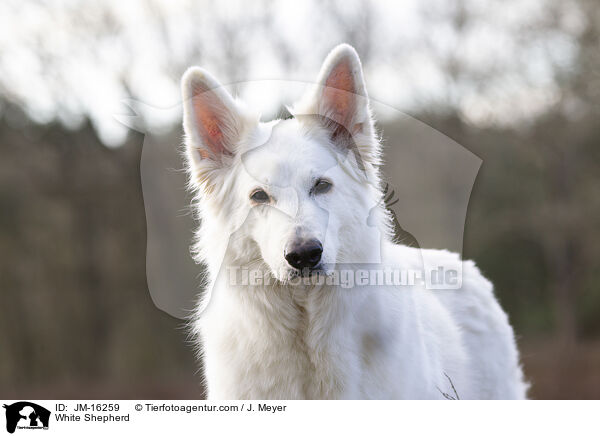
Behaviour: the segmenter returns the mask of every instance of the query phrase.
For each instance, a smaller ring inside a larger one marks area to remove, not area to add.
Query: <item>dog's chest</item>
[[[263,355],[269,356],[266,360],[262,358],[252,364],[255,380],[249,390],[250,396],[258,396],[271,398],[281,396],[289,398],[306,399],[334,399],[343,397],[349,375],[344,367],[344,356],[336,355],[328,344],[322,344],[317,350],[307,345],[308,339],[304,331],[292,332],[288,340],[274,339],[263,345],[265,351]],[[281,342],[292,344],[287,346]],[[261,393],[262,387],[267,388]]]
[[[349,334],[340,334],[344,327],[339,321],[329,324],[327,314],[311,311],[304,306],[295,305],[279,312],[266,313],[249,306],[245,307],[243,312],[222,309],[220,322],[207,322],[201,332],[205,338],[206,372],[209,389],[215,398],[224,395],[230,398],[257,399],[262,398],[325,399],[348,398],[356,393],[353,386],[361,377],[356,373],[358,350],[348,342]],[[213,311],[209,318],[218,319]],[[216,394],[215,389],[222,391]]]

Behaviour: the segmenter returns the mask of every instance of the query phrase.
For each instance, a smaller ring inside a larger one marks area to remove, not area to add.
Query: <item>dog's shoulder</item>
[[[430,290],[451,313],[463,323],[466,319],[472,329],[488,328],[492,325],[507,325],[508,321],[505,313],[501,308],[494,294],[494,287],[472,260],[462,260],[459,254],[446,250],[414,248],[387,242],[383,249],[385,263],[396,265],[403,269],[412,269],[422,271],[426,274],[431,274],[435,270],[455,272],[457,285],[451,283],[447,286],[430,287]]]

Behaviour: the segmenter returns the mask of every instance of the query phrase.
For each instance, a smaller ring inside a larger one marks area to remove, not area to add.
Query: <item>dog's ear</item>
[[[197,67],[190,67],[182,77],[183,117],[183,123],[186,139],[186,154],[190,172],[192,185],[197,187],[204,186],[205,190],[211,190],[215,182],[214,178],[219,174],[220,170],[228,167],[243,136],[254,126],[258,124],[258,116],[249,112],[228,93],[223,86],[206,71]]]
[[[330,119],[345,128],[352,134],[358,133],[365,126],[361,125],[368,119],[368,104],[366,88],[363,77],[362,68],[358,55],[352,47],[346,44],[341,44],[331,51],[324,62],[318,78],[319,89],[318,100],[318,114]]]
[[[183,114],[183,125],[187,140],[188,151],[195,161],[208,160],[215,162],[222,163],[234,153],[236,143],[240,138],[242,127],[242,117],[237,104],[228,92],[206,71],[197,67],[192,67],[187,70],[182,78]]]
[[[368,157],[372,152],[366,148],[375,142],[373,136],[374,130],[362,68],[360,60],[354,48],[347,44],[341,44],[331,51],[324,62],[318,77],[317,85],[294,107],[294,115],[317,115],[331,132],[332,138],[345,138],[349,135],[354,139],[364,158]]]

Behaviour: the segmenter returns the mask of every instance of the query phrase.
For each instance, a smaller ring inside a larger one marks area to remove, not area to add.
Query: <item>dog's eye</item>
[[[262,189],[258,189],[251,194],[250,197],[251,200],[257,203],[265,203],[269,201],[270,199],[269,195],[263,190]]]
[[[328,192],[331,188],[332,187],[332,183],[327,180],[323,179],[318,179],[315,184],[312,190],[313,194],[319,194]]]

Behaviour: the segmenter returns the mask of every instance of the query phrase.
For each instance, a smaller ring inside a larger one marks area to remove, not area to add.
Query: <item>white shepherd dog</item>
[[[187,160],[191,187],[196,195],[194,205],[201,223],[195,247],[196,258],[207,266],[206,291],[193,324],[200,347],[209,399],[521,399],[527,396],[513,330],[494,296],[492,286],[471,261],[462,262],[457,255],[446,251],[417,249],[391,243],[390,216],[383,203],[379,171],[381,148],[369,106],[360,60],[354,49],[346,44],[336,47],[324,62],[316,85],[291,110],[293,117],[264,123],[254,113],[232,98],[207,71],[191,67],[182,78]],[[432,290],[423,283],[380,283],[389,271],[423,270],[425,264],[460,271],[459,284],[452,289]],[[383,271],[375,285],[361,275],[364,269]],[[357,272],[352,286],[342,286],[339,277]]]

